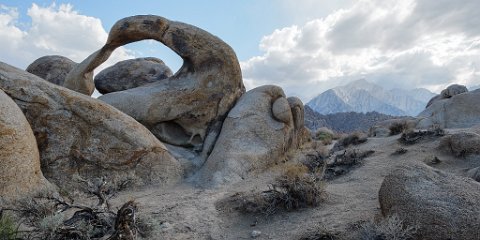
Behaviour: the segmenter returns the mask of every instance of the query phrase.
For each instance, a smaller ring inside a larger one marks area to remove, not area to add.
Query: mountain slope
[[[343,112],[361,112],[363,113],[376,111],[384,114],[396,116],[404,116],[406,115],[415,116],[424,109],[427,103],[435,94],[425,89],[414,89],[410,90],[400,89],[385,90],[380,86],[362,79],[350,83],[346,85],[327,90],[310,101],[306,104],[316,111],[322,114],[329,114]]]
[[[314,111],[310,107],[306,105],[305,108],[305,126],[311,130],[311,131],[315,131],[319,128],[326,127],[333,130],[337,132],[347,133],[351,132],[358,131],[368,132],[369,129],[377,123],[385,120],[392,119],[404,118],[405,117],[392,116],[383,114],[376,112],[361,113],[353,112],[349,112],[330,114],[324,115]]]

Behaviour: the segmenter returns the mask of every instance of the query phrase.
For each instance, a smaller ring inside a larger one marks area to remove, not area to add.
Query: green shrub
[[[327,128],[323,127],[318,129],[317,129],[315,133],[314,139],[319,141],[323,142],[323,144],[327,145],[331,144],[333,140],[335,135],[333,131]]]
[[[4,214],[0,210],[0,239],[3,240],[13,240],[17,238],[18,226],[14,221],[11,216]]]

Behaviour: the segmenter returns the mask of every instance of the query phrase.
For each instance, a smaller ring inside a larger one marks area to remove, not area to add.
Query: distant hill
[[[398,89],[386,90],[380,86],[362,79],[350,83],[346,85],[333,88],[322,93],[307,103],[307,105],[317,112],[323,114],[330,114],[346,112],[355,112],[362,113],[375,112],[395,116],[415,116],[419,113],[424,110],[427,103],[430,99],[436,95],[426,89],[419,88],[410,90]]]
[[[469,92],[470,91],[473,91],[479,89],[480,89],[480,85],[474,85],[476,86],[472,86],[468,87]]]
[[[377,112],[373,112],[363,113],[352,112],[329,114],[324,115],[316,112],[311,108],[309,106],[305,106],[305,124],[310,130],[314,131],[321,127],[326,127],[333,130],[337,132],[343,132],[345,133],[357,131],[362,131],[366,132],[377,122],[395,118],[399,118],[399,116],[394,116],[382,114]]]

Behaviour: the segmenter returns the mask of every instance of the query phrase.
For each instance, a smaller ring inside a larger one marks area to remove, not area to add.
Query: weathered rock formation
[[[393,214],[397,214],[404,220],[406,224],[411,226],[418,225],[417,236],[421,239],[478,239],[478,230],[480,227],[480,184],[469,178],[458,177],[429,167],[425,165],[406,165],[396,169],[384,179],[379,192],[379,199],[382,212],[385,216]]]
[[[13,201],[28,197],[31,197],[37,194],[55,190],[53,187],[44,177],[40,169],[40,165],[39,154],[35,138],[27,120],[20,109],[11,98],[6,95],[1,89],[0,92],[0,202],[7,201]]]
[[[480,182],[480,167],[475,167],[477,168],[473,168],[467,171],[467,176],[475,180],[475,181]]]
[[[110,180],[116,182],[128,179],[137,184],[158,183],[167,183],[174,182],[181,178],[182,172],[178,162],[170,156],[164,145],[149,132],[146,128],[130,117],[107,104],[89,97],[52,84],[36,76],[0,62],[0,86],[17,104],[23,111],[33,130],[39,147],[42,171],[46,178],[60,186],[65,187],[77,184],[72,176],[77,175],[83,178],[106,176]]]
[[[305,139],[309,134],[305,134],[303,114],[303,105],[299,99],[295,98],[286,99],[282,88],[275,86],[263,86],[251,90],[241,97],[237,104],[229,113],[224,122],[221,133],[213,150],[197,177],[200,183],[206,186],[215,186],[225,183],[237,182],[245,178],[253,171],[261,171],[270,165],[285,159],[285,153]]]
[[[26,71],[35,75],[50,82],[63,87],[67,74],[78,64],[65,57],[56,55],[51,56],[44,56],[36,60],[27,67]],[[93,75],[92,73],[89,75],[90,79]]]
[[[208,146],[202,145],[209,134],[216,135],[210,139],[215,139],[222,121],[227,113],[245,90],[243,85],[240,67],[236,56],[232,48],[218,38],[205,31],[190,25],[173,21],[157,16],[146,15],[125,18],[119,21],[112,27],[106,44],[99,50],[91,55],[70,72],[65,83],[66,87],[88,95],[93,92],[93,85],[85,76],[106,60],[117,47],[133,42],[146,39],[154,39],[164,44],[182,57],[185,62],[179,71],[169,78],[144,86],[104,95],[100,99],[131,116],[149,129],[162,141],[176,145],[190,146],[207,151],[212,148],[213,141],[208,141]]]
[[[471,127],[480,123],[480,106],[478,103],[480,100],[480,90],[473,91],[455,95],[449,98],[441,99],[435,101],[416,117],[419,118],[419,123],[417,124],[417,128],[429,128],[435,126],[443,128],[466,128]]]
[[[468,90],[466,86],[457,84],[453,84],[449,86],[446,89],[442,90],[440,94],[434,97],[427,103],[426,108],[427,108],[436,101],[443,99],[450,98],[456,95],[463,93],[468,92]]]
[[[442,91],[440,94],[442,97],[443,98],[449,98],[462,93],[468,92],[468,90],[466,86],[457,84],[452,84]]]
[[[170,68],[161,60],[157,58],[150,57],[146,58],[140,58],[127,60],[119,62],[114,65],[103,70],[96,75],[94,79],[95,86],[98,91],[103,94],[126,90],[164,79],[172,76],[173,74]]]

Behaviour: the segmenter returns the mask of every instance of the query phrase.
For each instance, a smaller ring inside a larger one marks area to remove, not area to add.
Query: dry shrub
[[[392,154],[393,155],[402,155],[408,152],[408,150],[404,148],[399,148],[395,150]]]
[[[318,129],[317,129],[315,133],[314,139],[320,141],[325,145],[330,145],[333,141],[335,134],[333,131],[325,127],[323,127]]]
[[[281,210],[289,211],[309,207],[316,207],[322,202],[326,195],[324,182],[320,181],[313,173],[310,173],[307,167],[301,164],[287,165],[282,175],[278,177],[268,190],[261,192],[256,192],[249,194],[241,193],[237,193],[230,197],[223,205],[228,205],[238,211],[246,213],[259,213],[269,216]]]
[[[313,151],[305,153],[302,157],[298,159],[298,162],[304,165],[308,168],[309,172],[320,178],[323,176],[326,165],[327,159],[329,156],[329,151],[325,146],[321,146],[324,148],[316,151]]]
[[[407,145],[411,145],[417,143],[422,140],[425,139],[436,137],[444,136],[445,134],[444,130],[439,128],[435,128],[437,129],[427,130],[422,130],[405,132],[402,134],[398,141],[403,144]]]
[[[330,161],[327,165],[324,176],[324,179],[329,180],[333,179],[340,176],[344,175],[349,172],[355,167],[361,164],[364,158],[369,156],[375,152],[372,150],[365,151],[361,151],[357,149],[348,149],[341,153],[338,154],[333,157],[333,161]]]
[[[475,133],[465,132],[461,132],[442,138],[440,142],[439,148],[447,152],[452,154],[457,157],[465,157],[471,154],[480,154],[480,135]]]
[[[300,240],[332,240],[341,239],[340,234],[341,233],[331,231],[326,229],[326,227],[320,224],[318,224],[318,225],[314,231],[304,233],[297,239]]]
[[[48,240],[67,239],[74,239],[78,240],[85,239],[104,239],[109,236],[111,240],[126,239],[117,237],[124,235],[125,232],[132,230],[135,235],[139,228],[135,223],[136,204],[132,201],[125,203],[120,210],[116,213],[111,210],[108,200],[113,196],[114,192],[109,191],[107,178],[102,178],[101,181],[91,182],[87,180],[88,190],[88,194],[96,197],[98,201],[96,204],[82,205],[76,204],[72,198],[68,201],[56,196],[39,196],[23,201],[16,203],[15,209],[8,209],[17,213],[23,220],[23,224],[27,230],[21,232],[21,239],[44,239]],[[74,215],[65,215],[69,212]]]
[[[389,127],[390,132],[390,136],[396,135],[404,132],[408,132],[410,129],[410,127],[407,121],[395,121],[397,122],[393,122]]]
[[[297,164],[295,165],[288,165],[285,170],[283,175],[279,176],[276,180],[275,184],[272,185],[274,190],[278,189],[282,196],[281,197],[282,201],[281,204],[284,209],[289,210],[307,207],[315,207],[321,202],[324,192],[324,184],[316,179],[316,178],[313,174],[309,173],[308,168],[303,165]]]
[[[433,165],[440,164],[442,162],[437,156],[433,155],[428,155],[424,158],[423,162],[427,164],[428,165]]]
[[[416,226],[406,226],[400,217],[396,215],[392,215],[392,216],[385,218],[380,221],[376,222],[372,221],[365,222],[357,226],[357,230],[353,239],[364,240],[407,240],[414,239],[417,228]]]
[[[151,239],[152,236],[154,232],[160,232],[161,224],[161,222],[149,215],[138,215],[136,220],[136,224],[138,228],[138,232],[141,239]]]
[[[366,142],[368,140],[367,139],[366,135],[360,132],[353,132],[355,133],[347,134],[349,135],[343,137],[339,140],[338,141],[333,148],[333,151],[338,151],[346,148],[350,146],[351,145],[358,145]]]

